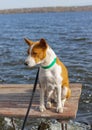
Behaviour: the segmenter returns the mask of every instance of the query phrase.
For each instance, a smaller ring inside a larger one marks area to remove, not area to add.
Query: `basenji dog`
[[[54,99],[57,103],[56,110],[57,112],[61,113],[63,112],[64,104],[67,98],[69,98],[71,95],[71,91],[69,87],[69,81],[67,68],[65,66],[59,59],[57,56],[48,44],[44,38],[40,39],[40,40],[35,42],[27,38],[24,38],[25,42],[27,43],[29,47],[27,52],[28,54],[28,56],[26,60],[25,61],[25,65],[30,66],[28,67],[33,67],[37,65],[41,66],[40,67],[39,76],[40,94],[40,104],[39,108],[42,113],[47,108],[51,108],[52,104],[51,103],[51,97],[54,97]],[[44,99],[45,93],[47,93],[47,99],[46,106]]]

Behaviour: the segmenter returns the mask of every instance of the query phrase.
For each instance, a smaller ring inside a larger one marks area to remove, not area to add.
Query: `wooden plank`
[[[15,117],[24,117],[26,113],[28,105],[30,100],[30,96],[33,88],[33,85],[27,84],[0,84],[0,115],[4,116]],[[54,118],[63,120],[67,120],[72,119],[76,117],[76,115],[78,108],[78,104],[81,92],[82,86],[81,84],[72,83],[71,85],[70,83],[71,91],[72,89],[72,94],[71,98],[67,100],[65,104],[64,111],[63,113],[56,113],[55,109],[56,109],[55,103],[52,108],[47,110],[44,112],[40,112],[39,109],[39,86],[37,86],[36,92],[34,98],[32,108],[30,110],[29,117],[32,118]]]

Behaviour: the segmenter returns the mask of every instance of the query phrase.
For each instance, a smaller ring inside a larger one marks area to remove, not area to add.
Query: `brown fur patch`
[[[36,43],[32,49],[31,54],[31,56],[35,59],[36,63],[37,63],[43,60],[46,56],[46,54],[47,46],[43,46],[45,45],[40,42],[36,42]]]
[[[30,46],[34,44],[35,43],[27,38],[24,38],[25,42]]]

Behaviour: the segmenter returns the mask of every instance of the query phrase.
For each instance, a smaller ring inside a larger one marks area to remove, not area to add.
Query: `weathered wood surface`
[[[29,102],[31,93],[33,88],[33,85],[21,84],[1,84],[0,87],[0,115],[4,116],[15,117],[21,117],[25,116]],[[57,119],[66,120],[72,119],[76,117],[76,115],[78,108],[78,104],[81,92],[82,86],[81,84],[77,84],[73,83],[74,84],[70,84],[71,90],[72,90],[72,94],[71,98],[66,101],[64,109],[64,112],[60,114],[61,113],[56,113],[56,108],[54,105],[51,109],[47,110],[46,111],[41,113],[39,110],[39,87],[37,87],[33,102],[32,108],[30,110],[29,117],[34,118],[53,118]]]

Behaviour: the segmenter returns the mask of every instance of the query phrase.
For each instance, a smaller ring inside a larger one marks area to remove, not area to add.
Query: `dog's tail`
[[[66,98],[70,98],[71,94],[71,89],[69,87],[67,93]]]
[[[63,96],[62,94],[63,98],[70,98],[71,94],[71,89],[68,87],[64,86],[63,89],[62,93],[63,91]]]

